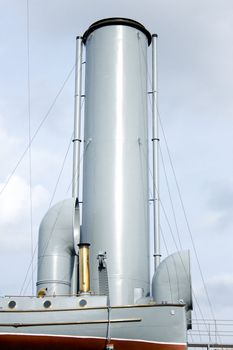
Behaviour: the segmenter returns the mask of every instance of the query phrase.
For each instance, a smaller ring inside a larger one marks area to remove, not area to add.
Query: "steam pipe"
[[[72,195],[75,201],[74,216],[73,220],[74,240],[74,250],[75,248],[74,264],[72,276],[71,288],[72,294],[77,294],[78,274],[78,264],[76,240],[77,240],[77,232],[75,232],[77,229],[76,225],[77,219],[77,215],[79,215],[79,210],[77,213],[76,206],[76,202],[78,205],[79,189],[80,161],[80,145],[81,141],[80,137],[81,119],[81,101],[82,79],[82,37],[78,36],[76,39],[76,54],[75,77],[75,92],[74,115],[74,124],[73,147],[73,167],[72,190]]]
[[[90,277],[89,258],[89,248],[90,244],[86,243],[81,243],[77,246],[79,246],[79,292],[82,293],[86,293],[90,292]]]
[[[74,116],[74,125],[73,148],[73,169],[72,192],[72,196],[76,199],[79,194],[79,184],[80,162],[80,145],[81,141],[80,137],[81,117],[81,100],[82,78],[82,37],[78,36],[76,39],[76,63],[75,68],[76,66],[75,73],[75,93]]]
[[[160,248],[160,208],[159,185],[159,143],[158,120],[158,110],[157,106],[158,98],[158,88],[157,65],[157,34],[153,34],[152,37],[152,131],[153,153],[153,190],[154,216],[153,214],[154,222],[154,269],[156,270],[160,262],[161,255]]]

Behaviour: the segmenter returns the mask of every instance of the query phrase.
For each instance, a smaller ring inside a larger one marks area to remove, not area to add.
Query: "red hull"
[[[100,338],[65,336],[60,336],[20,334],[0,334],[0,349],[13,350],[13,349],[22,350],[66,350],[70,349],[85,350],[102,350],[106,348],[107,342],[105,339]],[[187,346],[184,344],[160,343],[138,340],[112,339],[110,343],[114,345],[114,350],[186,350]]]

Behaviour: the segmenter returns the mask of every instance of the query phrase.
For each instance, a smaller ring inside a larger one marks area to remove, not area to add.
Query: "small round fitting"
[[[16,302],[13,300],[12,300],[8,303],[8,307],[11,309],[14,309],[16,306]]]

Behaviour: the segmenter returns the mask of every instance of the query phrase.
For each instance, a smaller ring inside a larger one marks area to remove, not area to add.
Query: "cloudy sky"
[[[72,133],[73,115],[74,75],[71,75],[53,106],[56,97],[73,67],[75,56],[75,37],[82,34],[92,22],[105,17],[128,17],[143,23],[148,30],[159,35],[159,108],[161,121],[165,132],[199,261],[213,311],[209,307],[188,230],[179,200],[167,153],[164,139],[161,133],[161,146],[172,195],[182,247],[191,249],[194,292],[206,318],[214,316],[218,319],[230,319],[233,290],[233,218],[233,77],[233,2],[229,0],[158,0],[128,1],[87,0],[83,1],[65,0],[29,0],[29,27],[31,131],[32,136],[49,111],[48,117],[36,136],[31,148],[32,162],[33,243],[36,247],[38,224],[49,206]],[[29,157],[27,152],[15,171],[15,169],[28,144],[28,98],[27,9],[27,0],[0,0],[0,188],[4,189],[0,196],[0,295],[17,294],[21,291],[31,257],[29,190]],[[70,151],[52,203],[70,195],[71,167],[71,153]],[[173,234],[177,238],[176,229],[161,167],[161,196],[171,223]],[[176,250],[170,230],[162,213],[161,222],[165,240],[169,253]],[[27,278],[25,292],[31,294],[31,284]],[[167,252],[163,243],[162,247],[164,256]],[[9,183],[5,185],[11,175]]]

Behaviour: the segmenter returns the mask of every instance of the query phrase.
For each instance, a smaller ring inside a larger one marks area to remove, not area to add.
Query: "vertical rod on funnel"
[[[76,66],[75,73],[75,94],[74,117],[74,125],[73,148],[73,168],[72,191],[72,196],[76,199],[79,195],[79,184],[80,162],[80,144],[81,142],[80,137],[81,115],[81,100],[82,78],[82,37],[78,36],[76,39],[76,63],[75,68]]]
[[[153,34],[152,37],[152,131],[153,153],[153,182],[154,216],[154,266],[155,270],[156,270],[160,262],[161,255],[160,250],[160,209],[159,186],[159,144],[158,121],[158,112],[157,103],[158,99],[157,68],[157,34]]]
[[[72,197],[74,198],[75,202],[79,195],[79,185],[80,163],[80,145],[81,141],[80,137],[81,117],[81,101],[82,79],[82,37],[78,36],[76,39],[76,53],[75,76],[75,90],[74,113],[74,122],[73,145],[73,166],[72,189]],[[78,259],[76,254],[74,257],[74,264],[72,276],[71,281],[71,294],[77,294],[77,287],[78,279],[77,281],[78,271]],[[75,218],[76,210],[74,210],[74,223],[76,222]],[[74,226],[74,243],[75,241],[75,223]],[[76,252],[77,247],[74,247]]]

